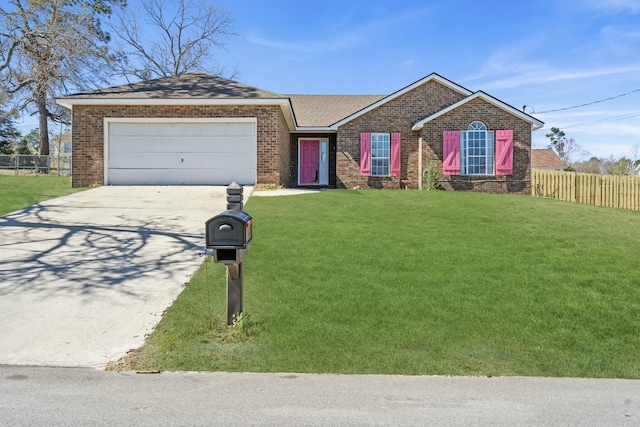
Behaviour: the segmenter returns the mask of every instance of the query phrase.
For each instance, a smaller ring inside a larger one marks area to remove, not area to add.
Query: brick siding
[[[417,188],[418,176],[418,138],[417,133],[411,130],[413,124],[463,99],[463,95],[435,81],[429,81],[424,84],[340,127],[337,133],[336,186],[342,188],[401,188],[401,180],[411,180],[410,187]],[[360,132],[401,133],[401,171],[399,177],[360,177]]]
[[[257,117],[257,183],[274,184],[291,187],[297,187],[298,171],[298,137],[329,137],[329,186],[340,188],[383,188],[398,189],[404,186],[403,181],[409,181],[408,188],[418,188],[418,150],[419,138],[423,139],[423,169],[430,160],[442,168],[442,133],[446,130],[465,130],[473,120],[482,121],[490,130],[509,129],[514,130],[514,174],[509,176],[442,176],[442,186],[448,190],[464,190],[503,193],[530,193],[531,124],[481,99],[475,99],[429,122],[418,132],[410,130],[415,123],[463,99],[464,95],[432,80],[339,127],[336,134],[291,134],[279,106],[171,106],[163,105],[141,106],[76,105],[73,110],[73,168],[72,183],[74,187],[104,184],[104,118],[184,118]],[[401,132],[401,171],[399,177],[360,177],[360,132]]]
[[[257,117],[257,183],[276,183],[280,185],[288,185],[290,170],[290,140],[288,127],[279,106],[240,106],[236,105],[222,106],[190,106],[186,105],[176,106],[159,105],[145,106],[103,105],[78,105],[73,108],[72,153],[72,187],[99,185],[104,184],[104,118],[209,118],[232,117]]]
[[[508,129],[513,130],[513,175],[505,176],[443,176],[441,183],[446,190],[464,190],[497,193],[515,193],[530,194],[531,164],[531,124],[515,116],[510,114],[486,101],[477,98],[427,123],[417,136],[423,137],[423,166],[431,161],[436,162],[442,171],[443,132],[449,130],[467,130],[468,125],[475,120],[483,122],[489,130],[497,130]]]
[[[466,130],[471,121],[478,120],[486,124],[489,130],[510,129],[514,130],[514,175],[504,176],[443,177],[442,187],[448,190],[462,190],[501,193],[530,193],[531,124],[481,99],[472,100],[456,109],[429,122],[419,131],[411,131],[412,126],[417,122],[465,98],[465,96],[435,81],[429,81],[419,87],[340,127],[337,134],[336,173],[337,177],[336,186],[340,188],[383,188],[396,189],[405,187],[402,181],[408,181],[408,188],[418,188],[418,150],[419,138],[423,137],[423,171],[428,161],[435,161],[442,171],[443,130]],[[401,132],[401,172],[399,177],[360,177],[360,132]]]

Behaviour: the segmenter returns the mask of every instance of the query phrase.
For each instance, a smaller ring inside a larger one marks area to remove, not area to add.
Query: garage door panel
[[[196,154],[185,155],[185,164],[189,165],[188,167],[206,168],[223,169],[227,168],[242,169],[246,169],[248,158],[244,158],[242,154],[234,153],[217,153],[215,154],[210,154],[194,155]],[[255,175],[256,168],[255,166],[250,168]],[[252,162],[253,166],[256,163],[254,158]]]
[[[166,169],[116,169],[110,171],[110,185],[133,185],[131,184],[141,185],[227,185],[234,181],[242,185],[254,184],[255,178],[247,173],[232,169],[222,170],[217,171],[213,176],[210,169],[181,169],[173,170],[168,174]]]
[[[141,184],[201,184],[226,185],[235,180],[242,184],[255,184],[257,171],[256,123],[217,122],[194,122],[158,123],[150,122],[114,122],[109,123],[108,131],[107,162],[108,183],[114,185]]]
[[[246,159],[238,159],[238,153],[128,153],[126,154],[116,154],[111,156],[110,169],[159,169],[163,168],[167,169],[212,168],[246,168]]]
[[[155,123],[151,126],[144,126],[150,123],[143,123],[133,122],[131,123],[113,123],[117,126],[111,126],[110,130],[110,134],[114,136],[123,137],[131,136],[135,137],[142,136],[167,135],[178,136],[232,136],[237,135],[252,136],[255,132],[255,128],[253,123],[234,123],[226,122],[204,123]]]
[[[110,145],[110,152],[123,153],[133,153],[164,152],[168,153],[189,152],[244,152],[251,150],[255,147],[255,142],[254,137],[240,136],[230,136],[219,139],[215,137],[208,136],[204,137],[193,137],[147,136],[135,138],[129,136],[121,139],[113,139]]]

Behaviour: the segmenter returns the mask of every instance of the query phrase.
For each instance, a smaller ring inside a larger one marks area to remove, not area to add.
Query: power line
[[[578,127],[583,126],[588,126],[611,121],[621,120],[633,117],[640,115],[640,111],[635,112],[627,114],[598,120],[593,121],[574,124],[562,127],[562,129],[566,129]]]
[[[535,114],[540,114],[553,112],[562,111],[578,108],[595,104],[607,101],[625,96],[638,92],[640,92],[640,88],[632,91],[611,97],[604,99],[591,102],[574,106],[561,108],[557,109],[549,110],[538,112]]]

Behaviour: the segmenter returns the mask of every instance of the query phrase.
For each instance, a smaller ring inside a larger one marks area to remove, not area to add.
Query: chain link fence
[[[42,174],[64,176],[71,176],[71,155],[56,155],[52,156],[38,155],[0,155],[0,174],[27,175]]]

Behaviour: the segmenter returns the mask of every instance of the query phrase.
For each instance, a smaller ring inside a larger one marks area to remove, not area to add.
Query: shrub
[[[439,166],[436,162],[430,161],[426,165],[423,175],[424,178],[423,183],[423,189],[429,191],[437,190],[441,190],[442,188],[440,184],[441,174]]]

